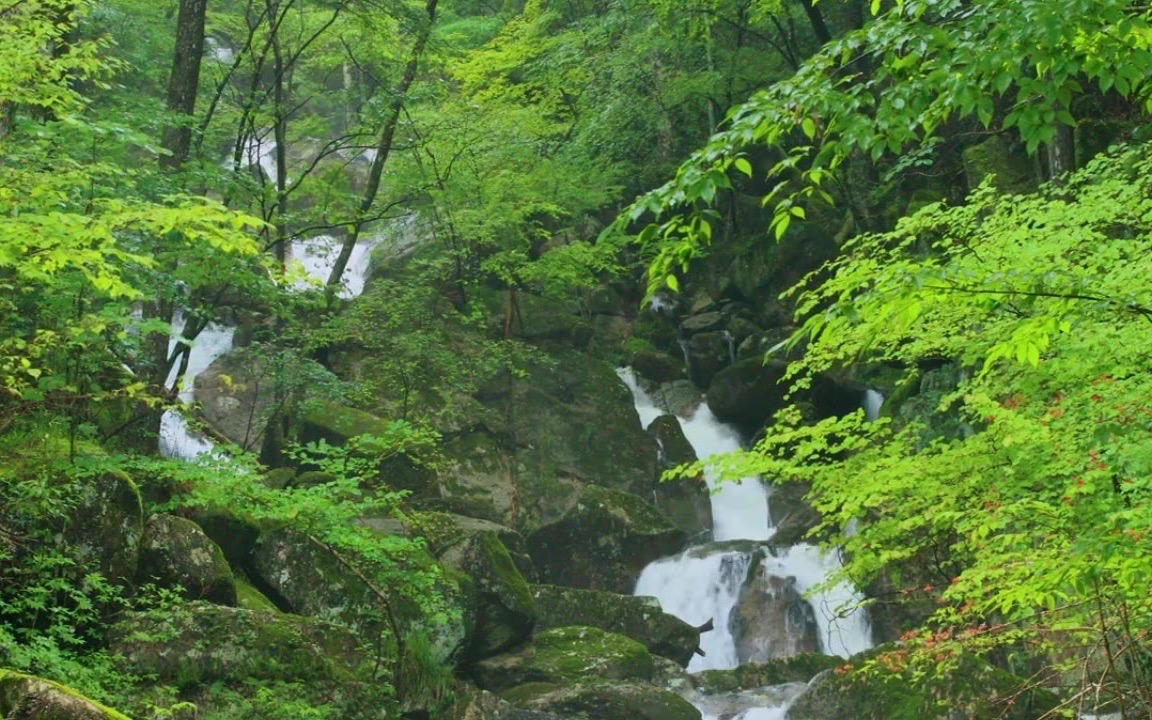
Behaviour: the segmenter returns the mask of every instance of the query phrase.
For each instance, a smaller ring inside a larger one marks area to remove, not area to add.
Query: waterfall
[[[762,569],[770,575],[795,579],[795,589],[806,595],[815,613],[821,652],[847,657],[871,647],[871,631],[865,611],[857,607],[864,597],[847,583],[813,593],[840,564],[839,557],[804,543],[782,548],[769,545],[773,530],[768,510],[770,495],[758,477],[720,483],[706,472],[706,480],[712,492],[714,543],[692,548],[677,556],[661,559],[646,567],[637,582],[635,594],[656,596],[665,610],[698,627],[711,620],[714,629],[701,635],[702,656],[694,656],[687,670],[728,669],[738,665],[737,650],[728,621],[755,556],[763,546]],[[705,402],[686,418],[678,417],[682,430],[700,459],[741,448],[739,433],[717,420]],[[638,383],[630,367],[617,371],[634,396],[635,405],[645,427],[664,412]],[[764,706],[746,708],[732,720],[768,720],[781,718],[794,693]],[[864,399],[877,413],[882,397],[877,393]],[[701,704],[705,718],[715,717]]]

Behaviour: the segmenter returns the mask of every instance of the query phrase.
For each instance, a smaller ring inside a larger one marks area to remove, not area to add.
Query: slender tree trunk
[[[287,187],[287,113],[285,99],[286,74],[287,70],[279,33],[279,23],[273,26],[272,44],[274,73],[273,80],[273,115],[274,121],[273,132],[275,141],[274,156],[276,167],[276,176],[274,180],[277,201],[274,211],[276,215],[275,230],[273,245],[276,258],[283,269],[287,256],[287,227],[284,219],[287,213],[288,198]],[[276,2],[270,4],[269,16],[276,17]]]
[[[199,85],[201,62],[204,47],[207,0],[181,0],[178,15],[176,45],[167,94],[167,107],[173,113],[182,116],[178,125],[164,129],[162,145],[170,153],[160,159],[161,166],[168,169],[178,169],[188,157],[192,133],[191,124]]]
[[[427,15],[427,22],[420,30],[412,48],[409,60],[402,77],[396,88],[395,93],[383,126],[368,180],[359,208],[358,216],[351,226],[327,281],[327,292],[330,300],[339,285],[353,250],[378,194],[384,167],[392,148],[395,133],[408,92],[415,79],[421,58],[430,36],[435,19],[438,0],[426,0],[425,11]]]
[[[814,33],[817,39],[821,44],[825,44],[831,41],[832,37],[821,12],[813,0],[798,0],[806,13]]]

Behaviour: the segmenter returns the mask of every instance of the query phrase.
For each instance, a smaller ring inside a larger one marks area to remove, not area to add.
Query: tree
[[[178,123],[164,131],[163,146],[169,153],[160,159],[163,166],[172,169],[178,169],[187,158],[190,149],[192,130],[191,123],[199,88],[201,60],[203,56],[207,7],[207,0],[181,0],[178,13],[175,52],[171,68],[167,97],[167,107],[178,119]]]

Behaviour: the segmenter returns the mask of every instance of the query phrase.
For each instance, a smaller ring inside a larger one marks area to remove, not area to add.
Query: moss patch
[[[627,680],[631,679],[650,680],[655,669],[652,657],[644,646],[629,638],[590,627],[575,626],[549,630],[537,635],[530,645],[517,652],[489,658],[478,663],[476,669],[477,680],[481,687],[496,691],[531,682],[548,682],[566,685],[581,680],[606,679]]]
[[[0,717],[15,718],[27,718],[31,720],[131,720],[126,716],[86,697],[66,686],[46,679],[0,669]]]

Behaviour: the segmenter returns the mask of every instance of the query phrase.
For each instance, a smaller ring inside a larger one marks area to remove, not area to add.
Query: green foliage
[[[851,178],[839,177],[850,158],[890,159],[929,145],[949,122],[972,119],[987,129],[1017,131],[1030,152],[1055,139],[1058,128],[1076,123],[1069,108],[1087,86],[1143,100],[1145,79],[1152,68],[1152,52],[1147,41],[1151,15],[1120,0],[1082,0],[1058,5],[1040,0],[983,0],[979,3],[906,1],[896,5],[861,28],[825,46],[788,79],[759,92],[729,113],[726,127],[683,164],[672,181],[638,199],[616,223],[616,233],[651,214],[657,218],[640,233],[639,240],[651,254],[649,296],[674,282],[708,248],[718,216],[710,209],[740,174],[770,187],[762,202],[772,209],[771,233],[779,240],[794,220],[806,218],[806,206],[831,201]],[[756,172],[745,154],[760,145],[773,149],[767,169]]]

